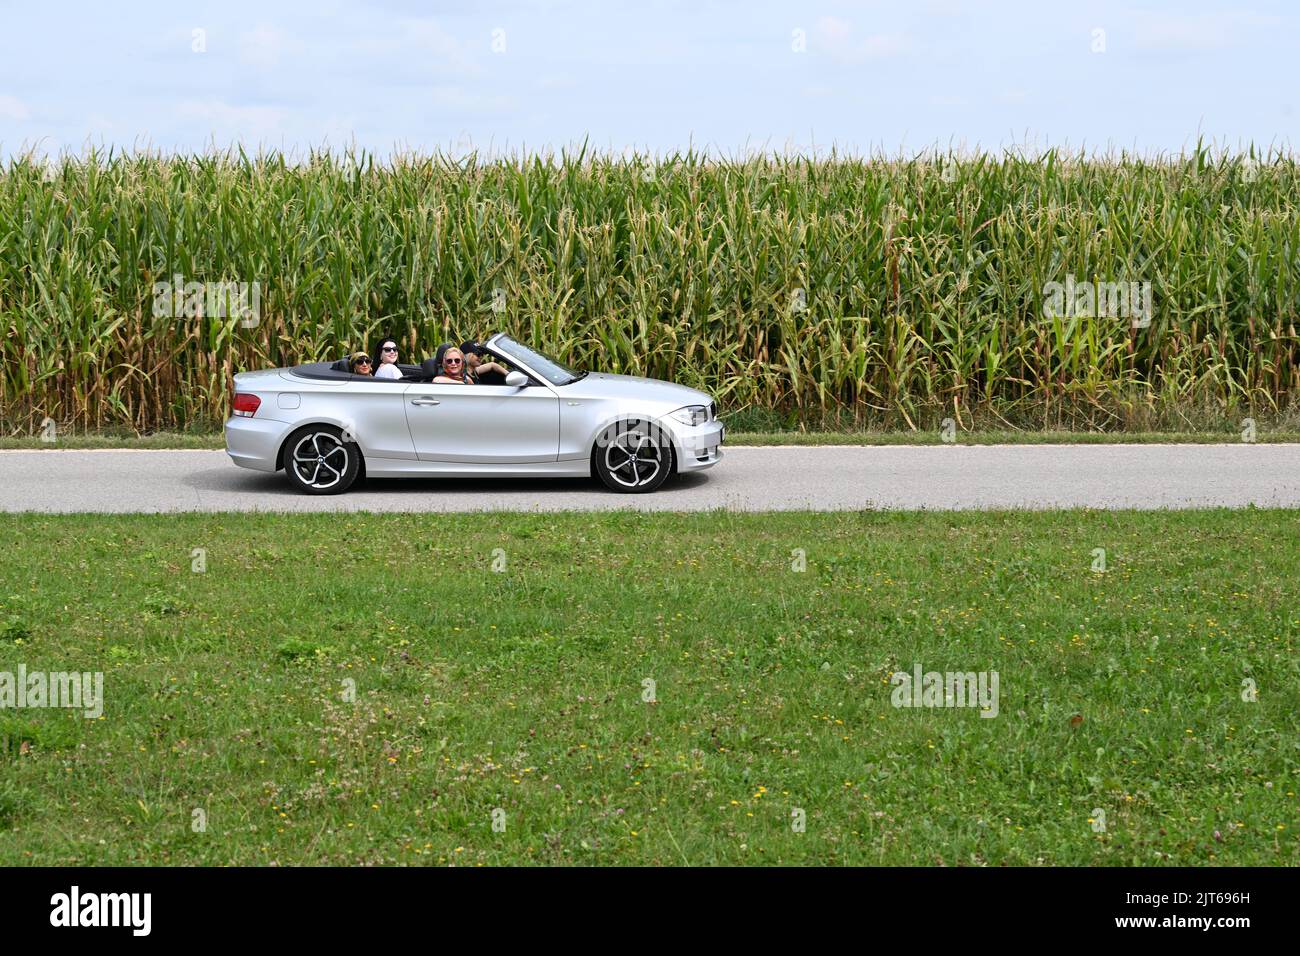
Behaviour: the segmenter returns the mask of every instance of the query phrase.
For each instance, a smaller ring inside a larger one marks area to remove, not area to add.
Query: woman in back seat
[[[378,365],[374,372],[375,378],[402,379],[402,373],[396,364],[398,359],[398,351],[396,341],[390,338],[385,338],[380,342],[376,353]]]

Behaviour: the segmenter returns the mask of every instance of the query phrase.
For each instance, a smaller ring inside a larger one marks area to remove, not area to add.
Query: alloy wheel
[[[626,488],[636,488],[653,482],[665,466],[663,447],[644,431],[634,430],[616,435],[606,447],[604,453],[604,462],[607,471],[614,481]]]
[[[295,446],[292,453],[292,466],[297,477],[306,485],[318,490],[330,489],[339,483],[348,469],[349,461],[347,449],[339,437],[329,432],[321,431],[305,434]]]

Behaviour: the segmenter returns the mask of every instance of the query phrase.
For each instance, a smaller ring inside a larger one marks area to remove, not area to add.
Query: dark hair
[[[385,344],[390,342],[395,346],[400,347],[396,338],[392,336],[385,336],[377,340],[374,347],[369,354],[376,363],[380,363],[382,356],[382,349]]]

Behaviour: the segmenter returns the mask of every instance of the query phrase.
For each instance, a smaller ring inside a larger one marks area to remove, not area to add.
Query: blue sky
[[[35,3],[0,0],[0,157],[33,145],[45,152],[82,151],[88,143],[184,152],[237,143],[294,150],[354,144],[387,155],[395,149],[505,152],[565,147],[587,138],[599,150],[667,152],[693,145],[719,153],[827,149],[913,153],[934,147],[1176,151],[1193,145],[1199,135],[1230,148],[1248,142],[1289,148],[1300,123],[1300,86],[1290,72],[1300,48],[1300,11],[1283,3],[1077,3],[932,0],[887,3],[543,2],[426,3],[248,2]]]

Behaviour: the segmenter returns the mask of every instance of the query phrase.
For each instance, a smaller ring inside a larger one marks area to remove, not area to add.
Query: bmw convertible
[[[420,365],[399,365],[401,378],[388,379],[350,373],[347,360],[236,374],[233,412],[225,427],[227,452],[236,465],[269,473],[283,469],[293,485],[307,494],[344,493],[360,477],[596,477],[616,493],[652,493],[673,475],[709,468],[720,460],[725,431],[712,396],[682,386],[648,378],[574,371],[501,333],[484,343],[488,356],[509,369],[503,385],[434,383],[437,370],[431,358]]]

